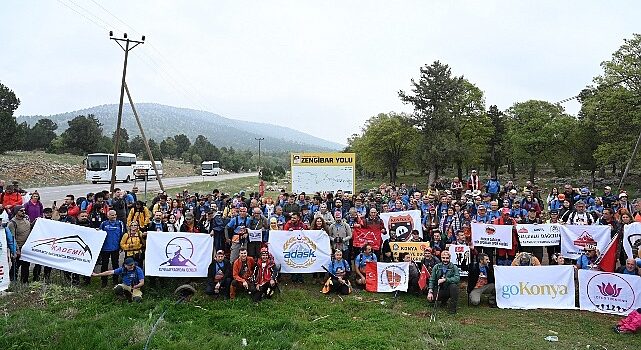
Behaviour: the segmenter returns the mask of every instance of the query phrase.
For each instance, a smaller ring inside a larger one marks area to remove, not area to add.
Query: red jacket
[[[23,204],[23,199],[21,195],[17,192],[14,192],[10,194],[8,193],[3,193],[2,196],[2,205],[3,205],[5,209],[11,210],[14,206]]]
[[[297,224],[292,224],[291,220],[285,223],[284,228],[285,231],[292,230],[306,230],[307,228],[305,224],[301,221],[299,220]]]
[[[502,216],[495,219],[493,224],[498,225],[513,225],[512,235],[513,233],[512,242],[512,248],[510,250],[501,248],[497,249],[497,257],[510,257],[514,258],[516,254],[518,247],[518,236],[516,230],[516,221],[510,217],[506,222]]]
[[[74,203],[72,203],[72,205],[67,207],[67,215],[76,218],[80,213],[80,207]]]

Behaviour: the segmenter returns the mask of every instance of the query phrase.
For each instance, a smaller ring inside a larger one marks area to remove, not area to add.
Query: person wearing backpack
[[[135,261],[132,257],[125,259],[123,267],[119,267],[113,270],[104,271],[100,273],[92,273],[92,276],[108,278],[106,276],[114,276],[112,277],[122,276],[122,283],[115,285],[113,290],[116,295],[121,296],[125,296],[130,303],[131,301],[138,302],[142,302],[142,293],[141,289],[144,284],[144,272],[138,265],[137,267]]]
[[[346,295],[350,294],[352,290],[350,282],[348,279],[351,271],[349,262],[343,259],[343,254],[342,250],[338,249],[334,251],[334,258],[327,269],[329,276],[321,292],[325,294],[332,292],[339,294]]]

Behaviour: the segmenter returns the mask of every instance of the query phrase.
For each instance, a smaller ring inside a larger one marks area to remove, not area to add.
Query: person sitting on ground
[[[450,262],[450,255],[449,251],[443,251],[441,254],[441,263],[434,266],[429,280],[427,301],[447,302],[449,298],[449,313],[456,315],[459,291],[460,273],[458,267]]]
[[[639,276],[639,270],[640,270],[637,266],[635,259],[631,258],[630,258],[626,260],[626,264],[624,266],[620,266],[615,272],[621,274],[635,275]]]
[[[528,252],[518,252],[512,262],[511,266],[541,266],[539,259],[535,256]]]
[[[230,286],[230,299],[235,299],[237,290],[239,289],[244,290],[251,294],[255,289],[255,285],[251,280],[253,271],[255,266],[255,262],[253,258],[248,256],[247,249],[243,247],[239,252],[239,257],[233,264],[233,279]]]
[[[334,257],[328,268],[329,277],[325,283],[321,293],[327,294],[331,292],[335,292],[339,294],[346,295],[350,294],[352,290],[351,285],[348,278],[351,271],[349,262],[343,259],[343,254],[341,250],[337,249],[334,253]]]
[[[587,270],[597,269],[596,265],[596,261],[598,257],[598,251],[595,245],[591,244],[586,244],[583,249],[585,253],[578,258],[575,266],[578,269],[589,269]]]
[[[92,276],[122,276],[122,283],[115,285],[114,290],[115,294],[119,296],[125,296],[128,301],[142,302],[142,293],[141,288],[144,284],[144,273],[142,269],[137,266],[133,258],[127,258],[124,262],[124,267],[120,267],[114,270],[110,270],[99,273],[92,273]]]
[[[409,262],[409,274],[408,287],[407,292],[410,293],[419,294],[421,289],[420,290],[419,284],[420,272],[417,264],[412,260],[412,256],[407,252],[399,254],[399,261],[405,262]]]
[[[232,279],[232,268],[230,262],[225,257],[224,250],[218,250],[215,256],[215,260],[210,265],[208,269],[207,284],[205,294],[212,296],[222,296],[226,299],[229,298],[229,290]]]
[[[469,301],[471,305],[478,306],[480,303],[482,294],[486,293],[490,295],[488,301],[489,305],[493,307],[496,305],[495,292],[495,286],[494,267],[490,260],[488,255],[484,253],[480,253],[478,257],[479,261],[473,264],[468,276],[468,285],[467,289],[469,297]]]
[[[260,257],[256,263],[253,275],[253,280],[256,285],[256,289],[253,293],[252,297],[254,302],[258,302],[265,298],[271,298],[278,286],[278,279],[280,270],[280,266],[276,264],[267,247],[263,247],[260,251]]]
[[[423,260],[422,258],[421,263],[421,269],[424,265],[425,266],[428,272],[431,273],[433,268],[436,264],[440,263],[440,259],[434,255],[432,253],[432,248],[429,247],[424,250]]]
[[[355,269],[357,276],[356,284],[364,286],[366,284],[365,271],[366,263],[371,261],[372,262],[377,262],[377,257],[373,252],[372,248],[370,244],[365,244],[362,249],[362,252],[358,254],[354,262]]]

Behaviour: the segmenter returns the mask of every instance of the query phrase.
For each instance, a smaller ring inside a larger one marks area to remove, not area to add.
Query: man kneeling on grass
[[[436,264],[432,270],[432,273],[429,280],[428,294],[427,299],[430,301],[446,303],[449,298],[449,314],[456,314],[459,292],[460,272],[457,266],[452,263],[451,264],[449,251],[445,250],[441,254],[441,263]]]
[[[113,288],[116,295],[126,297],[128,301],[142,302],[142,293],[140,288],[144,285],[144,273],[142,269],[136,265],[133,258],[130,257],[124,260],[124,267],[120,267],[114,270],[110,270],[99,273],[92,273],[92,276],[108,276],[113,275],[118,276],[122,276],[122,283],[118,284]]]
[[[255,285],[252,280],[253,272],[255,265],[253,257],[248,257],[246,248],[242,247],[239,251],[239,258],[234,261],[232,270],[233,272],[233,279],[230,286],[230,299],[235,299],[237,290],[244,290],[250,294],[255,289]]]

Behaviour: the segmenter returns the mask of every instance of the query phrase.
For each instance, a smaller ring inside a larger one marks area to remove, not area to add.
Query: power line
[[[84,18],[92,23],[108,32],[109,28],[102,25],[93,20],[77,10],[73,8],[61,0],[56,0],[60,3],[69,9],[73,11]]]

